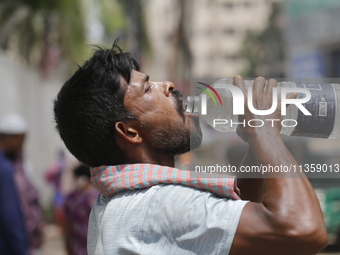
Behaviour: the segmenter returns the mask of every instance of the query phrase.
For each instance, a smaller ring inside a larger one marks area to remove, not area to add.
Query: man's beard
[[[185,120],[186,118],[184,113],[183,106],[182,94],[178,91],[173,91],[171,94],[175,101],[176,105],[177,111],[182,119],[182,122],[180,121],[175,122],[171,119],[169,119],[168,123],[161,123],[160,127],[149,129],[150,125],[144,123],[144,130],[148,131],[151,136],[152,142],[151,140],[152,147],[156,149],[160,152],[169,155],[176,156],[197,148],[200,146],[202,139],[202,134],[201,129],[199,125],[199,117],[191,117],[190,124],[190,129],[185,124]]]
[[[195,127],[191,129],[184,127],[184,123],[176,123],[169,121],[166,126],[166,128],[154,130],[150,131],[152,147],[162,153],[170,155],[176,156],[197,148],[200,146],[202,139],[202,133],[200,128],[196,121],[191,120],[191,125]]]

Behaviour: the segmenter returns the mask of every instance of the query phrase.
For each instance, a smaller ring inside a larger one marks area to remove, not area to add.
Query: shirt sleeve
[[[220,198],[209,192],[179,185],[165,185],[157,191],[150,202],[143,227],[142,236],[143,243],[141,254],[153,254],[157,245],[157,250],[162,249],[165,254],[228,254],[230,250],[237,228],[242,211],[247,201]]]
[[[28,239],[23,217],[21,210],[18,196],[14,181],[13,174],[11,169],[5,166],[1,165],[0,161],[0,202],[1,206],[0,211],[0,250],[10,252],[9,254],[18,255],[28,254]]]

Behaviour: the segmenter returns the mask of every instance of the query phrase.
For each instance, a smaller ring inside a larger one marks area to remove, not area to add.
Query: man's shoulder
[[[89,234],[91,242],[95,245],[97,241],[103,239],[99,236],[103,233],[107,236],[114,237],[117,247],[127,240],[131,243],[131,240],[135,240],[136,246],[143,245],[144,254],[148,254],[159,247],[167,247],[171,249],[175,247],[173,242],[179,242],[184,250],[191,249],[202,251],[215,246],[217,250],[226,246],[230,247],[238,222],[239,218],[245,202],[240,200],[235,200],[218,197],[212,193],[187,186],[176,184],[160,184],[147,188],[120,192],[111,198],[104,198],[102,194],[98,198],[93,209],[90,217]],[[212,235],[216,237],[212,239]],[[182,252],[182,248],[178,248]],[[206,254],[213,254],[208,252]]]
[[[161,185],[157,185],[157,191],[155,195],[161,195],[164,193],[165,193],[169,196],[174,196],[182,194],[189,195],[198,195],[196,196],[203,195],[210,195],[214,196],[214,194],[208,191],[203,190],[193,187],[182,184],[159,184]]]
[[[168,210],[165,208],[169,208],[178,212],[184,212],[187,210],[194,208],[199,209],[203,207],[207,207],[225,211],[232,207],[237,206],[241,200],[234,200],[225,198],[221,198],[210,192],[179,184],[160,184],[148,188],[120,191],[112,197],[106,198],[101,194],[94,203],[94,211],[98,213],[105,210],[107,213],[115,211],[117,214],[122,207],[126,211],[137,212],[141,213],[143,212]]]
[[[210,197],[218,199],[228,200],[230,199],[222,198],[217,196],[213,193],[208,191],[199,189],[194,187],[187,186],[182,184],[159,184],[146,188],[120,191],[110,198],[106,198],[102,195],[98,198],[103,201],[108,202],[113,200],[125,198],[138,196],[147,198],[148,197],[153,197],[153,198],[161,196],[163,200],[164,199],[170,199],[174,198],[174,197],[178,199],[179,197],[184,196],[188,198],[191,196]]]
[[[227,201],[232,199],[224,198],[220,197],[213,193],[209,191],[200,189],[193,187],[181,184],[159,184],[161,185],[157,185],[157,189],[154,195],[155,196],[165,196],[165,195],[170,199],[176,198],[176,200],[177,200],[182,197],[189,199],[193,197],[200,197],[211,198],[219,200],[219,199]]]
[[[227,198],[222,198],[211,192],[180,184],[162,184],[157,186],[157,188],[154,193],[152,197],[151,202],[159,205],[161,204],[168,205],[172,207],[176,207],[183,208],[184,211],[187,206],[191,207],[195,204],[199,207],[209,204],[211,205],[215,205],[219,204],[223,206],[231,206],[236,203],[240,202],[242,200],[235,200]]]
[[[135,196],[154,197],[162,196],[164,198],[162,199],[177,197],[182,195],[187,197],[190,196],[211,196],[216,198],[220,198],[214,194],[208,191],[203,190],[193,187],[188,186],[181,184],[159,184],[146,188],[120,191],[113,196],[109,198],[104,198],[102,195],[101,198],[107,202],[111,200],[119,199],[124,198],[131,196]]]

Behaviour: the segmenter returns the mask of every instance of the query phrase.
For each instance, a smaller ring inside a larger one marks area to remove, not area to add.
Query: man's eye
[[[147,92],[151,91],[151,87],[153,86],[149,85],[146,89],[145,92]]]

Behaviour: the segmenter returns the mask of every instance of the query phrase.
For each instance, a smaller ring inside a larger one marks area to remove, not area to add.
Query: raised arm
[[[234,240],[230,254],[274,255],[305,255],[315,254],[327,244],[327,235],[324,225],[323,216],[317,198],[311,185],[303,173],[295,173],[294,178],[284,178],[278,174],[275,178],[263,179],[263,197],[258,199],[262,202],[249,202],[244,208]],[[297,165],[297,163],[284,144],[280,136],[279,122],[275,122],[275,127],[265,121],[265,125],[259,128],[243,127],[238,127],[238,133],[241,138],[248,143],[258,164],[277,166],[284,165]],[[277,82],[273,79],[266,83],[265,79],[260,77],[255,80],[253,88],[253,103],[255,108],[260,110],[270,109],[272,102],[272,88],[277,86]],[[271,116],[260,116],[252,114],[245,102],[245,120],[254,119],[280,119],[280,107]],[[240,88],[247,95],[242,77],[236,76],[233,83]],[[251,152],[248,156],[252,156]]]
[[[264,179],[260,178],[239,178],[237,179],[239,190],[240,188],[241,194],[241,199],[246,200],[248,200],[252,202],[262,202],[263,196],[263,187]],[[249,146],[247,150],[247,151],[241,163],[241,166],[247,166],[258,165],[257,160],[251,148]]]

